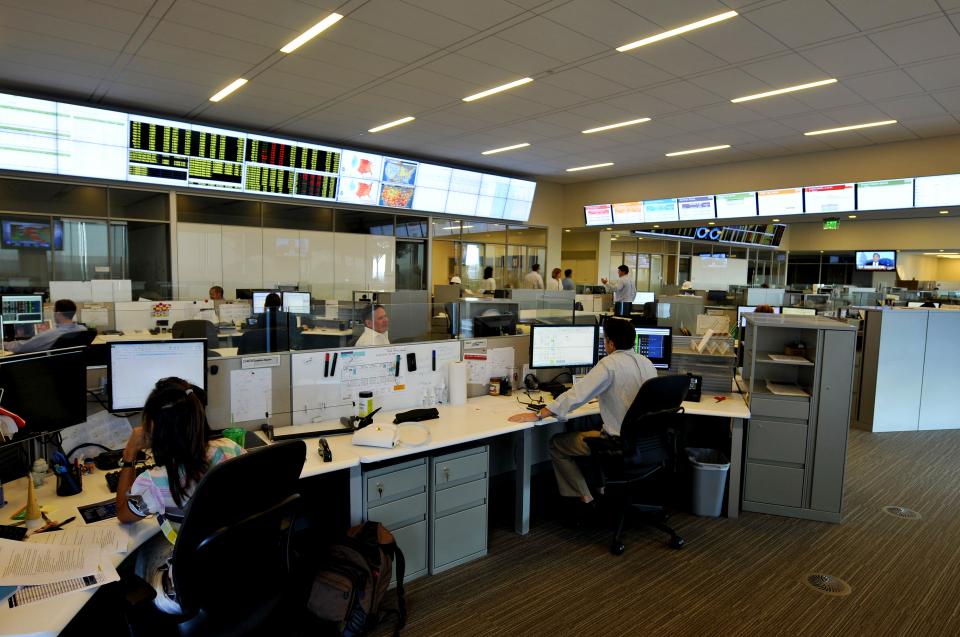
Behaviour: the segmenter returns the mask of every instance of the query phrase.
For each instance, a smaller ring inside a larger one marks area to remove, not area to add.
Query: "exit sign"
[[[823,219],[823,230],[837,230],[839,227],[839,219],[834,218],[832,219]]]

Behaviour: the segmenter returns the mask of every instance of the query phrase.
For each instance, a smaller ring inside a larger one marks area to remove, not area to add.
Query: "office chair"
[[[51,349],[57,349],[82,346],[89,346],[96,337],[98,333],[97,329],[93,328],[88,328],[85,330],[79,330],[68,332],[57,338],[57,339],[51,347]]]
[[[174,339],[187,338],[203,338],[207,339],[208,347],[208,351],[219,347],[219,341],[217,328],[212,322],[202,319],[193,319],[191,320],[183,320],[175,322],[172,327],[172,334]]]
[[[610,547],[612,554],[621,555],[625,549],[622,539],[627,514],[640,512],[644,524],[654,527],[670,535],[669,546],[678,550],[685,542],[665,521],[666,517],[663,505],[636,502],[633,498],[635,489],[645,483],[649,484],[664,474],[676,453],[668,437],[668,429],[682,410],[681,404],[685,397],[689,384],[688,376],[672,375],[649,379],[643,384],[624,418],[619,439],[601,438],[584,440],[592,452],[584,461],[592,461],[601,474],[607,496],[617,509],[618,521]]]
[[[291,340],[290,331],[286,329],[262,328],[244,330],[238,344],[238,355],[286,351],[291,350]]]
[[[156,609],[150,597],[127,609],[133,635],[153,635],[161,633],[188,636],[260,634],[267,625],[282,620],[289,607],[296,608],[296,591],[292,584],[291,536],[300,496],[298,492],[300,475],[306,456],[306,444],[301,440],[289,440],[255,449],[213,467],[201,480],[188,504],[171,558],[173,583],[182,612],[178,615],[167,614]],[[146,582],[134,577],[132,584],[149,588]]]

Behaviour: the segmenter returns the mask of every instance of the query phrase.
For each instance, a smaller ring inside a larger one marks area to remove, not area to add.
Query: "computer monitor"
[[[282,293],[282,310],[294,314],[310,314],[311,310],[311,297],[309,292],[288,292],[286,291]]]
[[[811,308],[785,307],[781,307],[781,313],[784,315],[807,315],[816,316],[816,309]]]
[[[4,325],[29,324],[35,324],[43,321],[43,295],[3,295],[0,299],[0,311]]]
[[[650,327],[640,326],[634,328],[635,336],[634,351],[647,357],[653,364],[655,368],[668,370],[671,362],[672,344],[672,331],[670,327]],[[603,328],[600,326],[598,334],[598,359],[606,355],[604,344]]]
[[[741,328],[747,325],[743,314],[751,313],[755,312],[757,306],[738,306],[737,314],[738,318],[738,324]],[[777,307],[772,307],[773,313],[777,314],[781,313],[781,308]]]
[[[269,294],[276,294],[280,297],[281,292],[274,290],[261,290],[252,292],[252,314],[260,314],[264,313],[264,306],[266,298]]]
[[[72,348],[34,355],[24,355],[0,360],[0,385],[3,407],[20,416],[26,421],[24,432],[35,433],[59,430],[85,421],[87,416],[86,386],[86,362],[83,348]]]
[[[473,322],[473,337],[487,337],[505,335],[516,335],[516,315],[509,313],[491,315],[474,317]]]
[[[590,325],[535,325],[531,325],[530,348],[530,368],[535,369],[562,367],[582,367],[591,366],[596,363],[596,349],[597,327]]]
[[[708,290],[706,297],[707,302],[716,305],[725,305],[727,301],[727,291],[723,290]]]
[[[125,412],[141,410],[158,380],[170,377],[177,377],[201,388],[206,392],[206,339],[178,339],[165,341],[127,341],[110,343],[108,363],[109,412]]]
[[[654,302],[655,298],[655,292],[637,292],[632,302],[634,306],[642,306],[646,303],[650,302]]]

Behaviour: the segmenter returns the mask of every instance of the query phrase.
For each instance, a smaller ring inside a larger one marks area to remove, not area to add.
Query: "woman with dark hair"
[[[481,285],[481,290],[484,292],[494,292],[497,288],[496,281],[493,276],[493,266],[485,266],[483,274],[483,281]]]
[[[147,399],[142,414],[142,425],[133,429],[123,452],[117,492],[117,516],[121,522],[135,522],[154,514],[163,532],[143,545],[138,554],[136,572],[157,590],[156,606],[168,612],[179,611],[175,598],[171,598],[172,580],[168,574],[168,562],[187,503],[200,480],[211,467],[243,453],[243,448],[227,438],[212,439],[198,388],[179,378],[167,378],[159,381]],[[135,470],[137,453],[150,449],[155,466],[137,476]]]

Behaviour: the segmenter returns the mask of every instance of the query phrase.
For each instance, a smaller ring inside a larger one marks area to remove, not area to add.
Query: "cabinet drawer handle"
[[[442,472],[443,470],[445,480],[449,482],[450,476],[450,471],[448,467],[443,467]]]
[[[380,498],[384,497],[383,496],[383,492],[384,486],[383,482],[378,482],[376,486]]]

